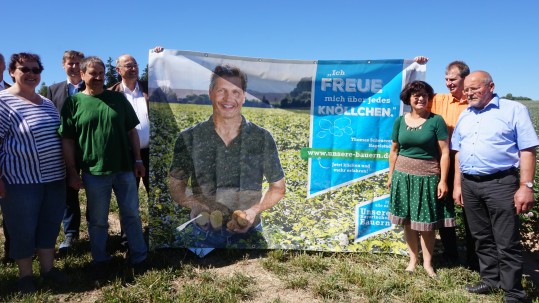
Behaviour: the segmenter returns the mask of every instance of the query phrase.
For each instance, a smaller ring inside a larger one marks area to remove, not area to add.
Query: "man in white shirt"
[[[139,80],[139,67],[137,62],[134,57],[128,54],[123,54],[116,61],[116,69],[122,80],[108,89],[123,93],[132,106],[140,122],[136,127],[140,141],[140,153],[146,173],[142,180],[147,193],[149,193],[149,153],[150,131],[149,111],[148,82]],[[157,46],[152,50],[158,53],[162,51],[163,47]],[[126,245],[126,239],[122,228],[121,234],[123,239],[122,245]],[[140,185],[140,178],[137,178],[137,185]]]
[[[150,126],[149,120],[148,85],[147,81],[139,81],[139,69],[137,61],[130,55],[124,54],[117,59],[116,64],[116,70],[121,77],[122,81],[115,84],[108,89],[115,91],[122,92],[133,107],[140,122],[136,127],[140,140],[141,155],[146,171],[148,171],[149,165],[149,148]],[[143,183],[147,192],[149,188],[149,174],[146,174],[143,178]],[[140,184],[140,179],[139,177],[136,184]]]
[[[150,130],[149,111],[148,82],[139,80],[139,67],[137,62],[134,57],[128,54],[123,54],[116,61],[116,69],[122,80],[108,89],[123,93],[131,104],[136,113],[140,123],[136,128],[139,136],[140,141],[141,155],[146,172],[149,172],[149,153]],[[142,178],[147,193],[149,190],[149,173]],[[158,46],[152,51],[158,53],[163,51],[162,47]],[[140,185],[140,177],[136,182]]]

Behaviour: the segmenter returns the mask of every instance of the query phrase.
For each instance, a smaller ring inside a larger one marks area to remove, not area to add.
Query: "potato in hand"
[[[232,215],[233,219],[235,219],[240,227],[245,227],[249,225],[249,221],[248,220],[245,212],[241,210],[235,210]]]
[[[238,229],[242,229],[248,226],[249,224],[249,220],[248,220],[245,212],[241,210],[237,210],[233,212],[230,220],[227,224],[227,229],[232,231]]]
[[[231,219],[227,224],[227,229],[231,231],[235,230],[240,228],[237,221],[233,219]]]
[[[198,217],[195,221],[196,224],[202,227],[207,227],[210,221],[210,215],[208,212],[204,211],[200,213],[200,217]]]
[[[223,225],[223,214],[221,211],[217,210],[214,211],[210,213],[209,219],[211,227],[215,230],[221,229]]]

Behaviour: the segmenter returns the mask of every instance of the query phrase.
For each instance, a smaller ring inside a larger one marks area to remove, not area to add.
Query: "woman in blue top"
[[[34,90],[41,80],[40,75],[43,69],[39,56],[27,53],[12,54],[9,72],[15,83],[11,88],[0,92],[0,195],[1,199],[0,203],[10,238],[10,257],[16,260],[19,270],[18,290],[22,293],[30,293],[35,291],[32,266],[32,259],[36,252],[39,260],[41,276],[50,282],[59,283],[65,281],[63,274],[53,268],[54,250],[65,206],[65,168],[60,137],[57,132],[60,123],[59,114],[51,101],[37,94]]]
[[[436,276],[432,263],[432,256],[435,239],[435,229],[442,225],[449,226],[455,226],[454,215],[445,213],[441,199],[449,192],[446,180],[449,166],[449,155],[447,127],[441,116],[430,113],[428,103],[434,95],[432,87],[428,83],[421,81],[415,81],[406,85],[400,95],[402,102],[411,107],[411,111],[403,116],[396,119],[393,129],[389,163],[389,174],[388,187],[390,191],[389,219],[395,224],[403,225],[410,258],[406,271],[413,272],[418,262],[418,240],[420,239],[423,257],[423,266],[430,277]]]

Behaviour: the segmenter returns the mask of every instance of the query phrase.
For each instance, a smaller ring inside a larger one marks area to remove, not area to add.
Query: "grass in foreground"
[[[439,279],[431,279],[419,265],[412,276],[404,272],[408,257],[385,254],[330,253],[274,250],[270,251],[256,250],[229,250],[219,249],[200,259],[185,249],[158,250],[150,253],[152,269],[142,276],[134,277],[120,242],[117,206],[113,201],[111,205],[111,236],[109,240],[109,249],[113,257],[111,265],[114,276],[105,285],[95,285],[89,278],[90,249],[84,223],[82,227],[81,238],[75,245],[71,254],[56,261],[56,266],[66,271],[72,282],[59,289],[51,289],[41,283],[39,292],[33,295],[21,296],[14,292],[17,279],[17,268],[15,264],[0,265],[0,302],[172,302],[207,303],[260,302],[268,303],[299,302],[303,303],[320,302],[415,302],[449,302],[454,303],[475,302],[486,303],[503,301],[503,292],[499,291],[489,295],[469,295],[463,288],[465,284],[478,281],[479,275],[462,267],[448,268],[437,255],[434,260]],[[524,286],[533,303],[539,303],[539,285],[525,277]],[[143,223],[147,226],[147,196],[141,189],[140,196]],[[34,261],[34,271],[39,272],[37,261]],[[81,191],[81,201],[85,200]],[[57,243],[63,240],[61,235]]]
[[[215,250],[203,260],[182,249],[154,251],[151,255],[152,270],[140,277],[133,277],[128,265],[124,260],[124,252],[116,249],[112,265],[116,274],[107,284],[100,286],[93,285],[86,270],[90,258],[88,245],[83,239],[75,249],[74,254],[57,261],[57,265],[65,270],[73,281],[61,289],[52,290],[44,286],[39,293],[23,297],[12,292],[15,286],[17,272],[16,265],[2,266],[0,270],[0,301],[13,302],[199,302],[361,302],[503,302],[503,295],[501,291],[488,295],[470,295],[463,290],[464,284],[478,281],[478,274],[460,267],[444,268],[443,261],[436,259],[439,279],[431,279],[420,266],[412,276],[403,272],[408,259],[403,256],[372,254],[318,253],[290,251],[255,251]],[[539,287],[525,278],[525,287],[533,302],[538,303]]]

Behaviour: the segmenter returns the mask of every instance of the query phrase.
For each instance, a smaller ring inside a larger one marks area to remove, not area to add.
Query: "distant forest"
[[[274,102],[270,102],[263,93],[260,93],[246,90],[251,94],[260,99],[247,99],[244,106],[249,107],[261,107],[292,108],[310,108],[311,104],[311,94],[312,78],[306,77],[300,80],[294,89],[283,97],[280,101]],[[150,96],[150,100],[156,102],[162,102],[188,104],[203,104],[210,105],[211,101],[208,94],[196,94],[188,95],[183,98],[178,98],[174,90],[167,87],[165,88],[158,88],[152,91]]]
[[[507,93],[503,98],[511,100],[521,101],[525,101],[532,100],[531,98],[520,96],[514,96],[510,93]]]
[[[310,108],[311,102],[311,92],[312,78],[306,77],[300,80],[294,90],[277,102],[271,102],[261,93],[247,91],[260,99],[247,100],[244,106],[251,107],[266,107],[289,108]],[[211,104],[208,95],[189,95],[184,98],[178,98],[174,92],[169,87],[164,89],[156,89],[151,95],[150,100],[157,102],[167,102],[189,104]],[[106,63],[105,86],[108,88],[118,82],[122,81],[121,76],[117,73],[116,68],[113,64],[113,59],[109,56]],[[523,96],[514,96],[510,92],[501,98],[518,101],[528,101],[533,99]],[[144,81],[148,81],[148,64],[141,73],[140,80]],[[45,96],[47,92],[47,86],[45,82],[42,82],[40,87],[38,93]]]

